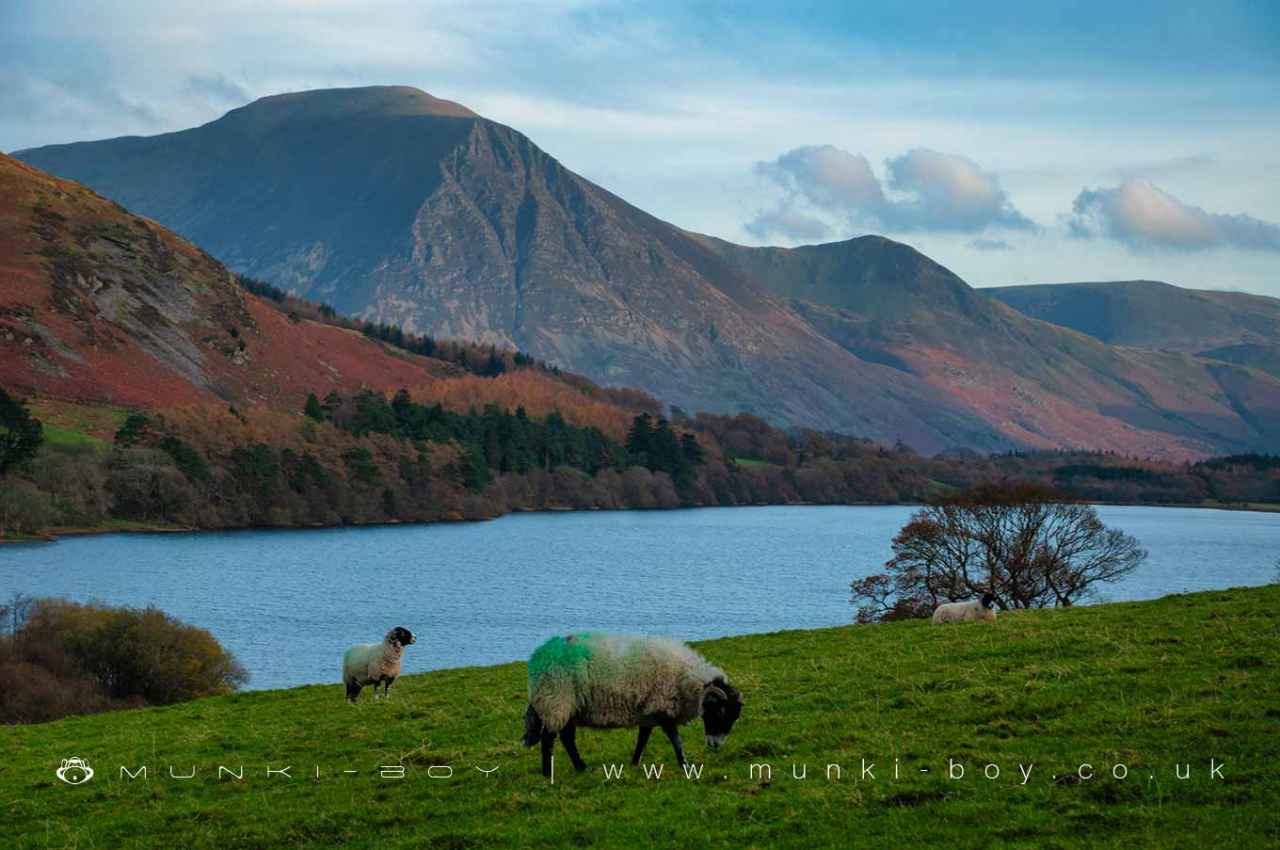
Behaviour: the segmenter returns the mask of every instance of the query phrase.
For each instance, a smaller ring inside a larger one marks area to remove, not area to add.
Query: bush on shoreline
[[[233,692],[247,681],[247,674],[231,653],[224,649],[208,631],[184,623],[159,610],[76,603],[53,597],[29,602],[16,596],[9,607],[8,623],[18,623],[11,633],[0,636],[0,723],[30,723],[121,708],[168,704]]]

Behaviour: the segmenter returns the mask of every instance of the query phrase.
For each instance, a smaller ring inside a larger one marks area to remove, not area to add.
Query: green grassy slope
[[[8,823],[4,844],[14,847],[495,847],[499,846],[904,847],[1278,846],[1280,836],[1280,586],[1171,597],[1156,601],[1007,615],[998,622],[937,628],[918,623],[746,636],[703,643],[703,652],[730,672],[747,697],[744,716],[723,750],[708,754],[696,725],[684,736],[692,761],[706,764],[700,782],[676,779],[668,745],[656,734],[647,755],[667,762],[661,781],[647,781],[629,767],[623,780],[605,781],[598,765],[627,760],[634,733],[583,731],[578,744],[593,770],[575,776],[559,751],[554,786],[539,778],[536,752],[520,749],[524,665],[442,671],[401,680],[389,701],[345,706],[339,684],[257,693],[0,731],[0,822]],[[99,775],[82,787],[62,786],[52,772],[62,758],[86,757]],[[120,781],[119,764],[151,766],[150,780]],[[217,764],[246,766],[246,780],[216,779]],[[382,764],[406,765],[402,782],[378,778]],[[773,764],[772,782],[747,776],[752,762]],[[293,780],[266,779],[266,768],[293,764]],[[964,780],[946,778],[947,758],[965,763]],[[1086,783],[1071,778],[1083,761],[1098,774]],[[452,779],[428,778],[432,766],[452,765]],[[840,782],[822,776],[828,762],[845,767]],[[875,762],[874,780],[858,778],[862,758]],[[1209,758],[1225,764],[1222,779],[1208,778]],[[170,764],[179,774],[198,768],[196,780],[168,779]],[[1175,764],[1191,762],[1187,781],[1175,779]],[[1000,765],[1000,779],[982,778],[986,763]],[[1115,763],[1128,765],[1127,780],[1110,778]],[[796,780],[791,769],[806,764],[809,778]],[[1034,765],[1024,786],[1018,764]]]

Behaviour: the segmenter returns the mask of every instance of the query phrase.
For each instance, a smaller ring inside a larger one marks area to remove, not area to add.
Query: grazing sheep
[[[384,698],[390,686],[400,674],[402,657],[405,647],[416,642],[414,635],[409,630],[402,627],[396,627],[388,632],[382,643],[357,645],[348,649],[343,655],[343,680],[346,687],[346,700],[354,704],[363,686],[372,684],[375,700],[378,695],[378,685],[382,684]]]
[[[997,600],[992,594],[987,593],[979,600],[974,600],[941,604],[936,609],[932,617],[932,624],[937,625],[958,622],[982,620],[993,622],[997,619],[994,607]]]
[[[718,749],[740,715],[743,702],[740,692],[729,684],[725,673],[684,644],[670,639],[584,633],[549,639],[534,652],[529,661],[529,703],[525,717],[524,746],[541,745],[543,776],[551,776],[551,758],[557,733],[576,770],[586,770],[575,743],[576,728],[640,728],[631,764],[638,764],[654,726],[661,728],[670,740],[681,767],[686,762],[678,727],[702,716],[707,746]]]

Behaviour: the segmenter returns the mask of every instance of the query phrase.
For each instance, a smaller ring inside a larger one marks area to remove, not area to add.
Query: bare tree
[[[6,602],[0,606],[0,633],[6,631],[11,635],[17,635],[25,623],[31,607],[34,601],[34,597],[20,592],[14,592]]]
[[[1104,525],[1091,505],[1068,502],[1059,493],[1036,483],[1005,483],[981,485],[960,495],[936,502],[916,512],[893,540],[894,557],[885,564],[885,572],[852,582],[852,604],[859,606],[858,622],[924,616],[941,602],[972,598],[990,592],[1004,608],[1066,607],[1089,595],[1097,583],[1115,581],[1135,569],[1148,555],[1132,536]]]

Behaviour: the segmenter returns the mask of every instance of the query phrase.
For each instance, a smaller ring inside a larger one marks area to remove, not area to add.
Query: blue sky
[[[1239,289],[1280,296],[1280,4],[1263,2],[1161,3],[639,3],[349,2],[345,0],[135,0],[129,3],[8,0],[0,5],[0,149],[171,130],[203,123],[257,96],[306,88],[384,83],[415,85],[521,130],[570,167],[653,213],[684,227],[751,244],[798,244],[879,232],[914,245],[976,284],[1153,277],[1192,287]]]

